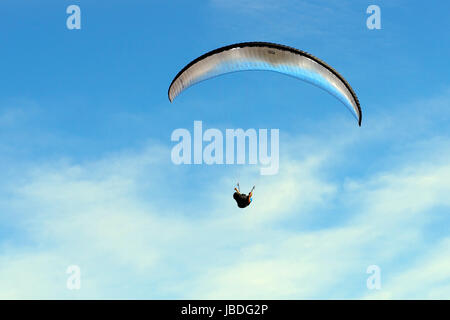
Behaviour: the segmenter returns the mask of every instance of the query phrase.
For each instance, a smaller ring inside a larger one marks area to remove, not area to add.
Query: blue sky
[[[0,85],[0,298],[122,298],[127,299],[194,298],[381,299],[450,298],[450,200],[450,136],[449,23],[446,15],[450,6],[438,1],[426,5],[405,1],[364,1],[220,0],[204,1],[195,5],[184,1],[43,1],[37,2],[5,0],[0,5]],[[350,82],[361,102],[363,118],[362,128],[340,102],[315,87],[279,74],[264,72],[237,73],[210,80],[188,89],[171,104],[167,98],[167,88],[179,69],[198,56],[217,47],[243,41],[268,41],[284,44],[312,53],[338,70]],[[280,170],[276,176],[260,176],[257,166],[175,166],[170,159],[172,131],[178,128],[192,129],[194,120],[201,120],[206,128],[280,128]],[[255,198],[250,208],[238,210],[231,196],[236,179],[245,190],[256,184]],[[81,6],[82,30],[66,29],[66,7],[72,4]],[[81,267],[81,290],[66,289],[66,267],[75,264]],[[372,3],[381,7],[382,30],[368,30],[366,9]],[[381,290],[368,290],[366,267],[377,264],[381,270]]]

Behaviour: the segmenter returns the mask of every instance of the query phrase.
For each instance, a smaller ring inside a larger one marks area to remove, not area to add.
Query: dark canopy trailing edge
[[[205,54],[192,61],[181,70],[172,81],[168,91],[168,97],[171,102],[185,89],[201,81],[220,75],[238,71],[257,70],[273,71],[292,76],[320,87],[340,100],[355,116],[361,127],[362,114],[358,98],[349,84],[336,70],[321,60],[301,50],[278,44],[262,42],[245,42],[231,45],[216,49]]]

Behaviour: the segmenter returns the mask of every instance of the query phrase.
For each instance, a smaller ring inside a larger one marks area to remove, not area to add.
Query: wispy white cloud
[[[367,295],[366,298],[373,299],[449,299],[450,295],[450,240],[448,237],[439,241],[429,248],[429,251],[424,253],[417,261],[406,267],[401,271],[395,274],[395,277],[391,277],[384,285],[382,290]]]
[[[351,20],[347,18],[356,11],[360,7],[345,1],[334,2],[324,1],[317,1],[265,0],[234,0],[230,1],[220,0],[213,0],[210,2],[212,8],[222,15],[229,16],[222,21],[229,28],[239,28],[240,32],[250,35],[264,35],[269,38],[274,37],[285,39],[295,39],[307,36],[319,36],[331,32],[330,25],[335,30],[343,27],[343,25],[348,25]],[[235,17],[240,15],[246,17],[247,25],[235,25],[236,21]]]
[[[350,175],[344,179],[336,178],[332,171],[335,166],[343,167],[354,155],[355,146],[365,139],[375,141],[404,128],[393,125],[390,131],[367,129],[364,138],[342,139],[338,132],[334,135],[293,137],[289,148],[284,149],[279,175],[265,178],[258,183],[254,201],[247,211],[237,209],[231,198],[231,190],[222,192],[221,185],[231,188],[234,182],[225,169],[192,188],[192,173],[188,167],[176,167],[169,162],[170,150],[164,146],[151,146],[139,152],[126,152],[83,163],[72,163],[66,160],[33,166],[2,186],[8,192],[0,197],[3,230],[13,229],[1,236],[0,277],[0,298],[273,298],[418,298],[449,297],[448,240],[446,236],[430,237],[427,233],[428,224],[439,221],[434,209],[450,207],[447,195],[450,190],[449,139],[442,135],[427,147],[428,154],[422,155],[422,143],[410,142],[411,147],[385,159],[389,163],[359,175]],[[382,269],[382,291],[374,293],[366,289],[366,267],[377,263]],[[82,269],[82,288],[79,292],[66,290],[66,267],[77,263]],[[244,182],[253,180],[252,169],[244,169],[241,178]],[[177,190],[187,193],[181,198]]]
[[[0,106],[0,129],[4,129],[5,127],[9,127],[20,123],[28,120],[38,112],[39,108],[35,102],[30,100],[24,99],[11,99],[7,101],[1,101]]]

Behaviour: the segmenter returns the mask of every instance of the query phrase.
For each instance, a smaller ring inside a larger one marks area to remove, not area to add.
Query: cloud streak
[[[370,169],[354,167],[353,159],[355,147],[365,141],[375,145],[386,140],[386,132],[392,135],[405,129],[380,119],[391,130],[366,129],[363,138],[341,139],[344,134],[315,136],[285,137],[292,142],[282,152],[279,176],[262,178],[257,185],[254,204],[244,211],[237,209],[231,198],[232,179],[227,168],[215,171],[214,175],[201,173],[213,168],[178,167],[171,164],[169,147],[152,144],[140,151],[127,151],[92,161],[75,163],[65,160],[33,165],[17,174],[14,180],[3,182],[0,204],[3,225],[0,249],[0,298],[289,298],[449,298],[448,235],[430,236],[427,230],[430,224],[449,224],[449,219],[439,215],[437,210],[448,210],[450,203],[447,196],[450,190],[449,139],[443,134],[427,147],[427,154],[422,156],[423,144],[410,142],[410,147],[394,154],[383,153],[376,159],[383,159],[384,164]],[[366,267],[372,264],[380,265],[382,272],[382,291],[372,292],[366,288]],[[73,264],[80,265],[82,273],[82,288],[79,292],[66,289],[66,267]],[[252,181],[256,168],[242,169],[241,180]],[[205,177],[200,184],[193,184],[192,178]],[[336,166],[349,174],[335,175]]]

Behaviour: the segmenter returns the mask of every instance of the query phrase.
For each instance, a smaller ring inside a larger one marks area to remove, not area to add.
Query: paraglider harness
[[[252,201],[252,197],[255,186],[253,186],[253,187],[248,195],[240,193],[240,190],[239,183],[237,183],[237,188],[235,188],[235,192],[236,191],[233,195],[234,200],[236,201],[239,208],[244,208],[248,206]]]

